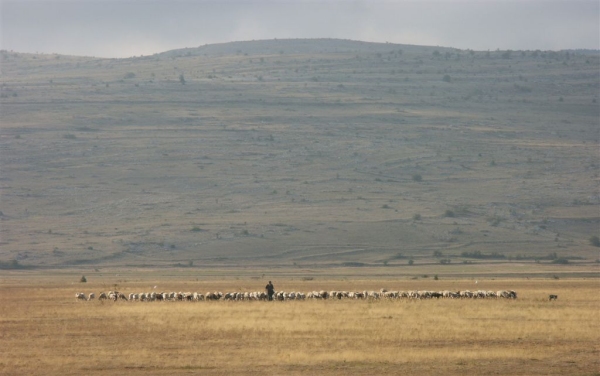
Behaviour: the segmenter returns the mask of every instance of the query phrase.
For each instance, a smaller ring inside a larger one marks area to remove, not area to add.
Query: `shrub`
[[[179,76],[179,80],[182,85],[185,85],[186,82],[183,74],[180,74]]]
[[[414,264],[414,260],[413,259],[409,259],[408,264],[409,265],[413,265]]]
[[[554,264],[568,264],[569,262],[570,261],[566,258],[562,257],[555,259],[551,262]]]
[[[422,180],[422,176],[419,174],[413,174],[412,176],[412,180],[416,182],[421,182]]]
[[[455,217],[455,215],[454,211],[453,211],[449,209],[445,211],[444,216],[445,217]]]
[[[452,82],[452,79],[450,75],[447,74],[443,76],[443,81],[448,83]]]
[[[87,281],[86,277],[84,276],[83,275],[80,279],[80,283],[86,283]]]
[[[592,236],[589,240],[591,245],[596,247],[600,247],[600,238],[597,236]]]
[[[421,215],[418,213],[417,213],[413,215],[413,220],[421,220]]]
[[[125,80],[126,79],[131,79],[136,77],[136,74],[132,72],[129,72],[124,75]]]

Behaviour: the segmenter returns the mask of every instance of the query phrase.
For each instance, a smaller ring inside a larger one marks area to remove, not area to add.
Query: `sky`
[[[478,50],[523,50],[600,49],[600,0],[371,0],[236,0],[209,0],[203,1],[181,0],[0,0],[0,49],[36,53],[52,53],[113,58],[149,55],[174,49],[235,41],[295,38],[335,38],[377,42],[450,47]]]

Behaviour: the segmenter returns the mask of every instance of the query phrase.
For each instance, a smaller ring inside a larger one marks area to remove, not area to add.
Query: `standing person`
[[[273,300],[273,296],[275,291],[274,292],[274,287],[271,281],[269,281],[265,288],[267,290],[268,300],[271,301]]]

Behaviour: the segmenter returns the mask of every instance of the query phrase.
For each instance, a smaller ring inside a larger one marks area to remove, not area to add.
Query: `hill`
[[[107,59],[54,55],[35,55],[2,51],[0,153],[0,260],[5,267],[122,266],[298,267],[371,266],[421,264],[506,263],[511,261],[595,263],[599,249],[589,243],[600,226],[599,159],[599,56],[569,51],[466,51],[449,48],[370,43],[339,40],[271,40],[211,45],[128,59]]]

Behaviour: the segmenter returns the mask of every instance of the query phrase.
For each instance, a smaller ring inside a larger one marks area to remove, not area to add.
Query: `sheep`
[[[95,294],[94,293],[90,293],[88,299],[88,301],[93,300],[95,298]]]
[[[75,295],[77,300],[87,300],[85,294],[83,293],[76,293]]]
[[[549,296],[549,301],[557,300],[558,296],[559,295],[555,295],[551,294]]]

